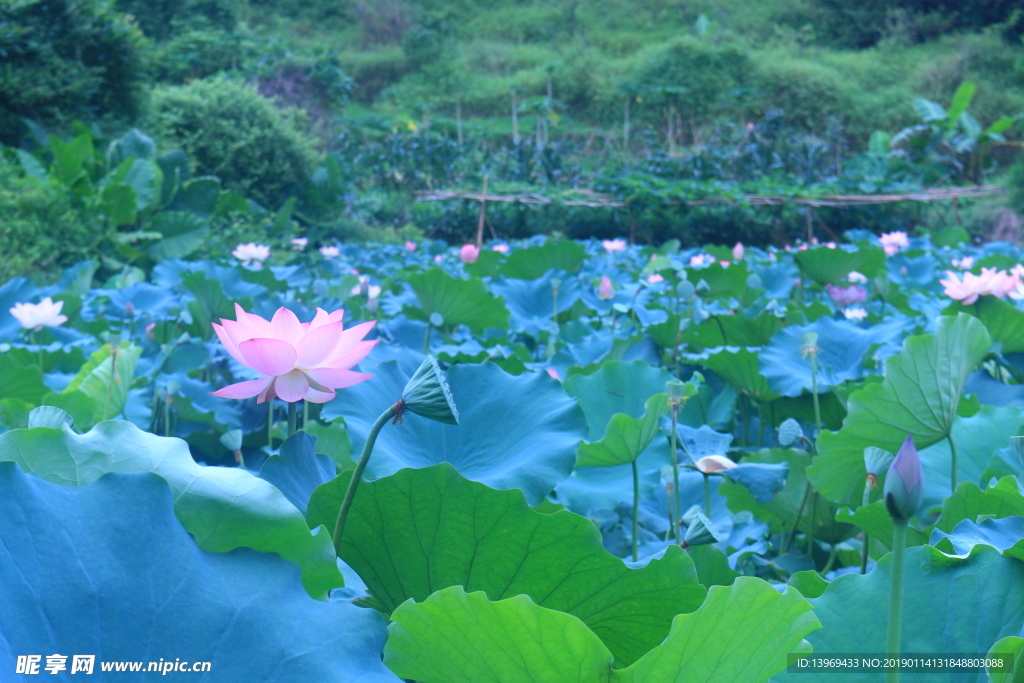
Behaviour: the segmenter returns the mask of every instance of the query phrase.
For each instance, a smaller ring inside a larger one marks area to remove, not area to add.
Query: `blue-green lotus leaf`
[[[311,534],[301,513],[277,488],[241,468],[205,467],[195,463],[185,441],[146,433],[129,422],[106,420],[85,434],[76,434],[66,427],[59,429],[44,427],[14,430],[0,435],[0,462],[10,461],[48,481],[71,487],[89,484],[109,472],[151,472],[165,478],[174,493],[175,512],[184,527],[204,550],[224,553],[241,546],[276,553],[302,567],[304,584],[311,595],[324,599],[331,588],[343,586],[330,536],[321,530]]]
[[[309,499],[316,487],[336,477],[336,462],[326,455],[316,453],[316,439],[304,431],[300,431],[288,438],[282,443],[278,454],[268,457],[258,473],[260,478],[272,484],[305,516]]]
[[[886,257],[884,251],[879,247],[862,244],[857,246],[841,245],[836,248],[821,246],[811,249],[795,252],[794,257],[803,276],[822,284],[837,283],[845,280],[850,272],[855,271],[872,278],[886,266]]]
[[[512,252],[500,269],[500,273],[507,278],[530,280],[539,278],[552,269],[557,269],[576,274],[585,258],[585,251],[582,245],[574,241],[562,240],[560,241],[550,241],[540,246],[518,249]]]
[[[367,471],[369,478],[385,477],[405,467],[421,468],[449,461],[464,477],[500,489],[520,488],[532,506],[538,504],[572,470],[579,441],[587,437],[587,422],[577,403],[563,391],[559,383],[544,373],[525,373],[519,376],[510,375],[493,363],[455,365],[445,374],[460,414],[460,425],[448,425],[407,414],[403,424],[387,425],[380,432]],[[401,397],[407,378],[393,361],[363,368],[377,376],[338,393],[338,397],[324,406],[321,416],[326,420],[344,416],[354,452],[360,452],[370,428],[379,415]]]
[[[602,364],[597,371],[589,375],[577,374],[566,378],[564,384],[566,393],[577,398],[589,424],[589,442],[596,442],[603,438],[607,424],[614,414],[623,413],[634,418],[639,418],[645,413],[645,402],[651,396],[664,391],[666,383],[675,380],[666,370],[653,367],[642,361],[627,362],[611,361]]]
[[[861,379],[865,373],[863,358],[873,345],[884,341],[875,329],[863,329],[848,321],[837,321],[824,316],[810,325],[786,327],[774,335],[769,345],[760,351],[760,372],[766,377],[771,388],[782,396],[797,397],[805,390],[811,390],[813,386],[809,350],[805,348],[804,334],[817,333],[817,384],[819,393],[824,393],[828,388],[849,380]]]
[[[973,547],[980,544],[992,546],[1001,552],[1005,552],[1024,541],[1024,518],[1018,515],[999,519],[985,519],[980,524],[968,519],[962,520],[949,534],[937,528],[932,531],[929,544],[948,554],[964,557],[968,557]]]
[[[1001,556],[998,550],[986,545],[975,545],[967,558],[950,557],[929,546],[908,548],[904,557],[904,583],[901,651],[905,653],[985,653],[1001,637],[1020,634],[1024,621],[1024,562]],[[892,557],[890,552],[868,573],[843,575],[832,581],[821,596],[810,600],[823,628],[807,637],[817,657],[837,653],[877,653],[886,651],[887,615]],[[843,683],[882,683],[885,673],[843,673]],[[967,683],[988,683],[986,673],[941,674],[941,679]],[[807,679],[806,674],[781,674],[773,680],[788,683],[798,683]],[[905,678],[925,681],[936,677],[902,674]]]
[[[15,655],[42,654],[68,654],[66,680],[75,654],[96,654],[94,671],[99,681],[101,661],[164,661],[212,662],[206,681],[351,681],[385,683],[398,681],[379,661],[386,634],[381,618],[373,611],[358,608],[347,602],[322,602],[311,599],[300,584],[298,568],[276,556],[242,548],[222,555],[200,550],[175,518],[171,491],[164,480],[150,473],[110,474],[79,488],[66,488],[23,473],[15,463],[0,463],[0,613],[9,617],[0,620],[0,667],[5,678],[15,671]]]
[[[725,471],[723,475],[735,483],[745,486],[757,502],[762,504],[770,502],[776,493],[782,491],[785,486],[789,470],[789,464],[785,462],[781,463],[748,463],[744,462],[731,469]]]
[[[570,309],[581,296],[582,288],[577,278],[561,270],[551,270],[538,279],[528,280],[501,278],[491,284],[490,289],[504,299],[511,315],[511,330],[524,332],[536,338],[551,326],[553,315]],[[552,285],[552,280],[559,281],[556,300]]]
[[[447,330],[461,325],[466,325],[478,333],[490,328],[508,329],[509,313],[502,299],[488,292],[482,280],[478,279],[463,280],[451,277],[440,268],[432,268],[426,271],[410,274],[407,279],[417,297],[418,307],[406,307],[402,311],[412,318],[429,321],[433,313],[440,315]]]
[[[708,455],[725,455],[729,449],[734,435],[717,432],[705,424],[695,428],[682,424],[677,424],[677,443],[682,452],[680,456],[680,462],[686,464],[687,455],[694,461]],[[671,421],[666,417],[662,417],[662,425],[666,430],[671,430]]]

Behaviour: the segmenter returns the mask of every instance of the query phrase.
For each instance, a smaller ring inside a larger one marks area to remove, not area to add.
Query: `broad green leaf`
[[[133,191],[136,201],[136,208],[141,211],[159,201],[161,188],[163,181],[161,169],[156,162],[148,159],[137,158],[133,160],[124,181]]]
[[[840,246],[834,249],[823,246],[796,252],[794,256],[804,278],[809,278],[820,284],[834,284],[844,281],[850,272],[855,271],[872,278],[885,268],[885,254],[881,247],[863,244],[855,247]]]
[[[853,525],[868,533],[871,541],[880,543],[888,551],[892,546],[893,523],[883,500],[878,500],[868,505],[859,507],[854,512],[846,508],[841,509],[836,515],[837,521]],[[908,526],[906,543],[908,548],[928,544],[928,535],[912,526]]]
[[[97,660],[210,661],[212,672],[195,678],[241,681],[395,681],[379,660],[386,631],[379,615],[346,602],[318,602],[303,592],[295,566],[273,555],[242,549],[224,555],[200,550],[174,517],[176,496],[163,480],[152,474],[109,474],[77,489],[69,489],[21,472],[14,463],[0,463],[0,540],[4,561],[0,563],[0,614],[17,616],[0,620],[0,667],[6,680],[12,680],[16,655],[30,653],[97,654]],[[126,679],[159,680],[160,674],[126,675]],[[108,679],[95,662],[96,680]],[[65,681],[81,678],[68,675],[72,662],[69,656]]]
[[[964,482],[958,485],[956,491],[943,502],[941,515],[935,527],[943,532],[951,532],[958,523],[965,519],[975,521],[980,514],[1000,518],[1011,516],[1024,516],[1024,493],[1016,477],[1008,476],[1001,479],[994,485],[982,490],[974,482]]]
[[[150,257],[157,261],[173,258],[182,258],[190,254],[200,247],[209,235],[209,224],[205,219],[192,213],[177,211],[165,211],[156,215],[151,224],[151,230],[161,233],[162,239],[150,246],[148,250]]]
[[[687,548],[686,551],[693,562],[697,572],[697,578],[699,583],[709,589],[713,586],[720,585],[726,586],[731,585],[740,573],[729,567],[728,559],[722,551],[715,545],[701,545]]]
[[[83,427],[94,424],[121,414],[125,406],[134,376],[136,366],[141,355],[142,349],[127,342],[121,342],[117,348],[106,344],[93,353],[62,393],[69,394],[78,391],[92,400],[96,410],[89,421],[80,423]]]
[[[243,469],[200,466],[193,460],[187,443],[177,438],[161,437],[144,432],[129,422],[107,421],[99,424],[86,434],[78,435],[67,429],[39,428],[15,430],[0,435],[0,461],[14,461],[24,469],[48,481],[71,487],[89,484],[109,472],[152,472],[164,478],[172,489],[177,517],[200,547],[211,552],[228,552],[240,546],[277,554],[301,566],[303,575],[303,584],[313,597],[325,598],[329,589],[343,585],[330,536],[321,529],[311,534],[302,515],[278,489]]]
[[[514,331],[524,331],[536,338],[540,338],[540,332],[549,330],[554,315],[570,309],[580,297],[581,289],[579,280],[563,271],[550,271],[535,280],[517,280],[502,278],[491,284],[491,289],[505,301],[511,315],[512,327]],[[559,280],[556,299],[552,285],[552,280]]]
[[[913,106],[915,111],[922,120],[926,122],[939,121],[947,120],[948,116],[944,107],[933,101],[922,98],[917,98],[913,100]]]
[[[195,299],[189,303],[188,307],[193,319],[193,325],[190,329],[193,334],[202,338],[208,338],[213,334],[211,323],[221,318],[227,318],[234,319],[234,309],[233,302],[224,294],[222,281],[199,271],[186,274],[181,281],[184,286],[195,295]],[[245,308],[244,300],[241,304]]]
[[[1024,562],[1001,556],[995,548],[978,544],[967,559],[949,557],[930,546],[908,548],[904,557],[904,584],[901,653],[985,653],[999,638],[1020,633],[1024,622]],[[808,637],[817,657],[837,653],[877,653],[886,651],[887,613],[892,557],[890,552],[868,574],[843,575],[832,581],[821,597],[809,600],[823,628]],[[843,683],[883,683],[885,673],[845,673]],[[781,682],[798,682],[807,680],[806,674],[782,674],[774,680]],[[987,683],[987,674],[958,675],[954,680]]]
[[[689,328],[683,335],[683,340],[693,348],[706,349],[723,346],[758,347],[767,345],[772,337],[782,326],[782,321],[774,315],[762,314],[754,318],[748,318],[742,315],[716,315],[698,325]]]
[[[1024,638],[1016,636],[1009,636],[996,642],[989,650],[987,654],[988,658],[1011,658],[1014,663],[1012,673],[998,673],[990,671],[991,683],[1024,683]]]
[[[750,273],[744,264],[732,264],[726,267],[716,262],[704,268],[698,269],[690,268],[686,270],[688,280],[696,285],[702,280],[708,285],[709,289],[701,294],[702,298],[713,299],[721,298],[725,299],[741,297],[748,288],[747,281]]]
[[[956,301],[943,312],[954,315],[961,312],[976,316],[986,326],[993,343],[1002,343],[1002,353],[1016,353],[1024,351],[1024,312],[1020,311],[1012,304],[992,296],[982,296],[973,304],[965,306]]]
[[[525,373],[516,377],[489,363],[455,365],[445,374],[460,415],[460,425],[443,424],[407,412],[403,424],[387,425],[379,433],[366,475],[377,479],[394,473],[405,467],[425,467],[449,461],[463,476],[498,489],[520,488],[531,504],[538,504],[572,471],[579,442],[587,436],[587,422],[576,401],[567,395],[560,384],[545,373]],[[361,453],[366,437],[378,416],[401,396],[408,378],[393,360],[374,366],[364,362],[362,370],[375,374],[373,379],[348,388],[323,407],[321,417],[327,420],[344,417],[353,451]]]
[[[969,81],[965,81],[958,86],[952,98],[950,107],[946,114],[948,127],[953,128],[962,115],[966,113],[969,105],[974,95],[976,87],[974,83]]]
[[[873,446],[896,452],[909,433],[920,451],[950,434],[967,377],[989,349],[990,338],[982,323],[969,315],[939,317],[936,334],[915,336],[905,340],[900,354],[886,359],[884,381],[852,393],[848,401],[848,413],[839,432],[824,431],[818,438],[818,459],[807,471],[817,490],[831,500],[855,506],[860,503],[864,478],[863,448]]]
[[[306,432],[300,431],[289,437],[281,444],[278,454],[268,457],[264,462],[259,473],[260,478],[272,484],[305,516],[311,494],[316,488],[336,477],[336,465],[328,456],[316,453],[316,440]]]
[[[409,598],[422,601],[436,591],[456,584],[471,592],[483,590],[492,601],[525,593],[543,607],[572,614],[590,627],[621,663],[631,663],[664,639],[674,615],[696,609],[704,598],[705,590],[698,582],[693,564],[682,550],[672,546],[665,557],[633,570],[603,548],[601,534],[589,520],[567,511],[544,515],[528,507],[520,491],[498,491],[464,479],[448,463],[419,470],[405,469],[384,479],[364,483],[358,488],[341,544],[341,556],[363,579],[381,606],[389,612]],[[333,528],[349,477],[348,473],[318,488],[309,504],[308,523]]]
[[[611,361],[603,363],[597,371],[589,375],[575,374],[566,378],[563,385],[567,393],[577,399],[586,416],[589,427],[588,441],[595,442],[603,438],[607,424],[618,412],[637,419],[645,413],[647,399],[655,394],[664,392],[666,383],[675,380],[666,370],[653,367],[642,361],[627,362]]]
[[[28,426],[30,413],[35,407],[33,404],[18,398],[0,398],[0,426],[6,429],[24,428]]]
[[[406,309],[411,317],[428,321],[433,313],[440,314],[443,328],[450,330],[462,323],[478,333],[489,328],[508,329],[509,313],[502,299],[491,294],[481,279],[460,280],[449,276],[441,268],[434,268],[409,275],[407,281],[416,294],[420,305],[419,309]]]
[[[93,141],[90,135],[79,135],[69,142],[65,143],[56,136],[50,135],[50,149],[53,155],[53,166],[52,170],[55,177],[68,188],[81,194],[87,194],[89,183],[86,166],[92,161],[94,153]]]
[[[211,176],[201,176],[183,183],[180,187],[170,207],[175,210],[187,211],[204,216],[212,214],[215,209],[221,186],[219,179]]]
[[[136,220],[136,196],[134,190],[129,185],[122,183],[113,183],[105,186],[100,194],[99,210],[104,214],[112,227],[117,227],[134,224]]]
[[[552,269],[562,270],[571,273],[576,273],[585,259],[585,251],[583,246],[577,242],[566,240],[561,241],[550,241],[541,246],[514,250],[498,271],[506,278],[530,280],[539,278]]]
[[[316,439],[316,449],[332,458],[340,470],[354,469],[355,464],[351,459],[351,445],[347,431],[340,422],[335,422],[328,425],[323,425],[312,420],[308,425],[302,426],[304,430]]]
[[[686,359],[716,373],[743,393],[756,401],[765,402],[777,399],[778,395],[771,389],[765,376],[761,374],[759,354],[760,348],[733,347],[725,346],[716,348],[710,348],[699,354],[687,354]]]
[[[43,382],[43,376],[38,365],[19,365],[8,353],[0,354],[0,398],[9,398],[18,399],[37,405],[48,391]]]
[[[804,637],[819,625],[806,600],[793,588],[783,594],[759,578],[739,577],[733,585],[712,587],[703,606],[697,612],[676,616],[667,639],[627,669],[611,669],[610,654],[584,624],[569,615],[539,607],[525,595],[491,603],[483,593],[465,593],[460,586],[439,591],[420,604],[407,602],[394,612],[384,662],[401,677],[428,683],[480,682],[497,683],[532,681],[556,683],[733,683],[762,683],[786,667],[788,652],[810,652]]]
[[[645,400],[645,413],[638,419],[622,413],[613,415],[606,427],[603,439],[597,442],[581,444],[578,451],[576,465],[580,467],[613,466],[635,462],[660,431],[660,418],[667,412],[669,407],[667,394],[657,394]]]

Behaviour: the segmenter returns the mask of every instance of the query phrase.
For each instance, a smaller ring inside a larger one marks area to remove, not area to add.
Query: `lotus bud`
[[[713,524],[703,512],[698,510],[694,512],[692,520],[688,524],[682,545],[688,547],[713,544],[719,542],[718,533]]]
[[[416,414],[441,423],[459,425],[459,415],[449,387],[439,366],[433,356],[427,356],[404,388],[400,402],[403,410],[408,410]],[[401,418],[401,410],[395,418]]]
[[[710,286],[705,279],[701,278],[694,289],[698,292],[706,292],[710,290]]]
[[[797,421],[792,418],[787,418],[780,426],[778,430],[778,440],[780,445],[784,447],[789,447],[804,437],[802,429]]]
[[[465,244],[460,250],[460,259],[466,264],[471,264],[476,262],[479,256],[480,251],[479,248],[472,244]]]
[[[868,478],[874,488],[876,478],[886,472],[891,465],[894,457],[889,451],[875,447],[868,447],[864,449],[864,462]]]
[[[916,513],[922,502],[924,489],[923,484],[923,476],[919,456],[914,444],[912,435],[908,435],[888,470],[883,491],[887,509],[895,521],[905,523],[912,515]]]
[[[752,273],[747,277],[746,284],[747,288],[751,290],[757,290],[762,288],[763,282],[760,276],[756,273]]]
[[[614,294],[614,288],[611,279],[607,276],[602,276],[598,289],[598,297],[603,300],[607,300],[613,298]]]
[[[243,432],[239,429],[235,429],[228,431],[220,436],[220,443],[228,450],[234,452],[241,450],[243,438]]]
[[[745,251],[744,246],[741,242],[737,242],[732,251],[733,259],[737,261],[743,260]]]
[[[686,300],[692,299],[695,295],[696,291],[694,285],[686,279],[677,285],[677,292],[680,298]]]
[[[1024,466],[1024,436],[1015,436],[1011,438],[1011,444],[1015,452]]]
[[[736,467],[737,464],[725,456],[717,455],[709,455],[701,458],[694,462],[694,467],[704,474],[718,474],[722,472]]]

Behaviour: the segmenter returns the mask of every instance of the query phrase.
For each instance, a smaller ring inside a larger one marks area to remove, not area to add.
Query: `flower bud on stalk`
[[[888,470],[883,491],[888,512],[896,522],[905,524],[921,505],[923,498],[923,475],[919,457],[913,442],[912,436],[908,435]]]

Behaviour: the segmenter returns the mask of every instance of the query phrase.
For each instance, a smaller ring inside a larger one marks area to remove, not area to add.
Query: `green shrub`
[[[107,237],[107,231],[97,218],[84,215],[77,204],[75,196],[57,183],[42,182],[24,176],[20,168],[0,159],[0,255],[0,283],[19,275],[32,275],[44,280],[69,266],[97,255],[100,245]]]
[[[198,29],[215,29],[228,32],[234,29],[237,23],[237,4],[231,0],[116,0],[117,9],[132,16],[142,30],[148,37],[161,41],[170,38],[173,34]]]
[[[0,8],[0,143],[17,144],[26,132],[22,117],[32,119],[48,127],[66,128],[73,119],[86,119],[110,116],[124,120],[134,119],[139,113],[143,100],[143,79],[144,39],[140,32],[124,17],[99,0],[36,0],[27,2],[1,2]]]
[[[165,146],[182,148],[193,164],[194,175],[214,175],[220,178],[225,188],[272,208],[277,208],[290,196],[298,193],[316,159],[313,142],[300,126],[297,111],[280,109],[249,86],[222,77],[196,81],[184,86],[161,87],[154,91],[152,102],[152,130]]]

